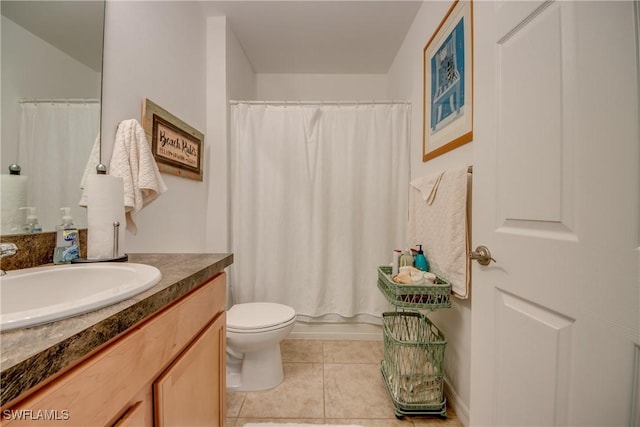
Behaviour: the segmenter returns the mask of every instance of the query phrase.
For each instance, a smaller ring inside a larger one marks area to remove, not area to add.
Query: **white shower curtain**
[[[232,108],[232,117],[234,170],[232,180],[232,236],[234,257],[233,292],[236,303],[256,301],[276,302],[292,306],[299,315],[314,317],[330,314],[351,317],[361,314],[379,315],[389,307],[376,287],[377,267],[391,262],[393,248],[402,248],[405,242],[409,172],[409,104],[305,105],[260,105],[241,103]]]
[[[80,182],[88,159],[99,131],[100,117],[100,104],[96,102],[26,102],[21,104],[21,113],[18,140],[18,162],[22,169],[22,174],[29,176],[29,183],[27,201],[29,205],[36,207],[40,225],[49,232],[56,225],[61,223],[60,207],[70,207],[76,226],[86,227],[86,210],[78,206],[81,195]]]

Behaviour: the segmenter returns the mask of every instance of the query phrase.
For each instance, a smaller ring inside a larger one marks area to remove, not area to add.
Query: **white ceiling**
[[[304,73],[339,74],[386,73],[390,66],[423,0],[294,0],[279,1],[265,0],[252,1],[244,0],[224,1],[214,0],[199,0],[204,16],[224,16],[243,48],[256,73]],[[102,44],[101,22],[102,3],[98,1],[14,1],[2,0],[2,14],[96,70],[101,70],[101,52],[94,47]],[[83,16],[95,17],[84,20]]]
[[[310,73],[335,74],[386,73],[390,66],[415,16],[423,2],[419,0],[337,0],[243,1],[209,1],[202,2],[206,16],[227,16],[229,25],[241,44],[256,73]]]

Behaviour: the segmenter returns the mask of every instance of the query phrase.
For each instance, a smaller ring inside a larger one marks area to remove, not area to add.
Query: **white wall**
[[[17,161],[17,143],[20,112],[19,99],[100,99],[100,74],[29,32],[2,15],[1,21],[2,57],[1,83],[2,91],[2,136],[1,159],[2,174],[8,173],[6,168],[12,163]],[[25,170],[25,175],[30,172]]]
[[[226,57],[226,39],[227,25],[225,17],[209,17],[207,21],[207,44],[206,48],[207,74],[206,78],[207,108],[207,160],[206,164],[210,172],[207,206],[206,231],[206,250],[212,252],[229,252],[228,236],[229,232],[228,174],[227,125],[227,107],[226,80],[227,76]]]
[[[383,74],[278,74],[260,73],[256,75],[257,100],[285,100],[289,101],[308,100],[339,100],[343,101],[372,100],[387,100],[387,76]]]
[[[411,176],[415,178],[445,169],[473,163],[473,143],[467,144],[423,164],[422,159],[423,52],[424,47],[452,4],[448,2],[424,2],[411,27],[388,73],[389,88],[388,92],[390,97],[396,99],[407,99],[412,101],[411,135]],[[442,330],[447,338],[447,346],[445,354],[445,373],[449,403],[453,405],[458,416],[468,426],[470,395],[471,318],[471,301],[453,298],[452,308],[428,314],[430,318]],[[483,84],[477,72],[475,84]]]
[[[206,250],[212,252],[231,252],[230,229],[230,162],[229,99],[255,99],[255,74],[242,48],[225,17],[208,17],[207,22],[207,136],[209,142],[209,166],[211,173],[207,210],[207,235]]]
[[[257,97],[257,90],[256,75],[238,40],[228,24],[226,30],[227,52],[226,51],[227,70],[227,97],[230,99],[253,99]]]
[[[104,60],[102,143],[103,163],[107,163],[111,155],[117,125],[122,120],[134,118],[140,121],[143,99],[148,98],[203,133],[206,129],[206,20],[197,2],[166,2],[108,1],[106,9],[106,30]],[[199,252],[205,251],[208,184],[212,172],[205,164],[204,181],[200,182],[167,174],[162,175],[169,190],[141,212],[138,217],[138,232],[136,236],[126,232],[125,251],[130,252]],[[205,152],[211,142],[205,135]]]

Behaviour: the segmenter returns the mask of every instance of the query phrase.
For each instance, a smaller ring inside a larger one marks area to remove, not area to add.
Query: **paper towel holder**
[[[72,260],[71,262],[72,264],[89,263],[110,262],[128,262],[128,254],[124,254],[124,255],[119,257],[107,259],[97,259],[77,258]]]
[[[77,258],[72,260],[71,263],[83,263],[106,262],[124,262],[128,261],[128,254],[124,254],[123,256],[117,256],[119,249],[119,232],[120,222],[116,220],[113,224],[114,230],[113,258],[103,259],[98,259],[92,260],[85,258]]]

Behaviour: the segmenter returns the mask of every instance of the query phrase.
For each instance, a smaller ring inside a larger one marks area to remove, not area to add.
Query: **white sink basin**
[[[2,331],[45,323],[91,311],[127,299],[152,287],[160,281],[161,273],[157,268],[148,265],[132,263],[105,263],[77,264],[41,267],[10,271],[0,278],[0,327]]]

